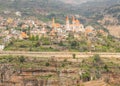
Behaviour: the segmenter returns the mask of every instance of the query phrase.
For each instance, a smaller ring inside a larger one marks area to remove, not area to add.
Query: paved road
[[[66,57],[67,58],[72,57],[73,54],[76,54],[76,57],[79,57],[77,58],[82,57],[88,57],[92,56],[96,54],[98,54],[102,57],[111,57],[120,58],[120,53],[109,53],[103,52],[99,53],[95,52],[94,53],[88,52],[32,52],[18,51],[0,51],[0,55],[21,55],[25,56],[38,57],[56,57],[65,58]]]

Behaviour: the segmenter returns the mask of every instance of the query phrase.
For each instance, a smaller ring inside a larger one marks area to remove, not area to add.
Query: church
[[[52,27],[56,32],[59,28],[59,32],[61,28],[62,30],[64,27],[64,31],[70,32],[68,31],[73,32],[85,32],[85,29],[83,23],[82,25],[78,19],[75,19],[74,15],[72,18],[72,22],[70,24],[70,20],[68,16],[66,18],[65,24],[66,23],[65,25],[62,25],[58,23],[56,23],[54,18],[53,17],[52,23]]]

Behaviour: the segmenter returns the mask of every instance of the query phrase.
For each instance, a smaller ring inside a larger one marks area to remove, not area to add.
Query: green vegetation
[[[90,76],[89,72],[86,72],[82,74],[81,79],[84,81],[90,81]]]
[[[94,56],[85,61],[86,60],[82,61],[82,62],[80,66],[81,70],[84,70],[83,74],[79,77],[83,79],[83,81],[88,81],[92,79],[98,79],[102,77],[102,73],[107,72],[108,72],[108,67],[110,67],[110,64],[109,66],[105,65],[109,63],[107,63],[105,64],[102,60],[99,55],[94,55]]]
[[[43,37],[39,38],[38,36],[32,36],[28,39],[24,40],[14,40],[14,39],[6,45],[5,50],[11,50],[15,51],[13,50],[24,51],[61,51],[66,50],[74,52],[88,52],[90,51],[95,52],[93,51],[98,52],[120,52],[120,43],[119,41],[115,39],[111,36],[106,37],[99,34],[98,34],[96,38],[94,39],[96,40],[90,39],[92,40],[87,40],[89,39],[83,36],[79,40],[75,38],[71,35],[64,41],[58,41],[57,37],[56,39],[52,39],[52,41],[50,37]]]
[[[93,80],[97,80],[101,78],[104,78],[104,81],[111,84],[111,82],[110,78],[108,78],[107,74],[113,74],[117,76],[119,76],[120,72],[119,65],[120,67],[120,62],[119,64],[120,59],[114,59],[116,58],[111,59],[107,58],[102,58],[98,55],[97,54],[93,56],[88,58],[84,58],[83,61],[81,58],[82,62],[78,62],[74,63],[76,62],[67,61],[67,59],[65,59],[62,61],[56,61],[52,59],[44,58],[31,57],[19,56],[0,56],[0,64],[11,64],[13,66],[14,70],[25,69],[33,69],[38,68],[36,69],[41,68],[44,70],[42,71],[47,71],[46,68],[48,69],[49,68],[53,67],[56,69],[52,72],[58,72],[58,76],[62,71],[62,73],[67,74],[69,74],[70,71],[71,75],[73,73],[75,75],[71,77],[75,77],[75,79],[82,80],[84,82],[90,81]],[[46,79],[58,77],[54,75],[54,76],[50,74],[47,75],[43,76],[36,76],[35,78],[43,79],[47,80]],[[75,73],[76,69],[80,70],[79,71],[79,73]],[[75,71],[72,71],[72,69],[74,69],[75,67]],[[105,73],[107,77],[104,77]]]
[[[18,57],[19,62],[21,63],[25,62],[25,57],[23,56],[19,56],[21,57]]]
[[[52,77],[52,75],[47,75],[45,76],[39,76],[36,78],[41,79],[48,79]]]
[[[48,41],[46,37],[45,39],[35,40],[36,41],[26,40],[18,40],[12,41],[6,46],[5,50],[11,50],[16,51],[14,50],[27,51],[57,51],[59,50],[55,49],[50,46],[43,46],[45,45],[49,45],[50,44],[49,39]],[[42,46],[41,47],[41,45],[42,45]]]
[[[46,63],[45,65],[47,66],[47,67],[51,65],[47,62]]]
[[[76,58],[76,54],[73,54],[73,59],[75,59]]]

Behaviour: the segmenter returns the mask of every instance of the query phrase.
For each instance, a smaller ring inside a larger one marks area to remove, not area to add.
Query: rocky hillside
[[[80,85],[85,86],[119,86],[120,84],[120,71],[119,67],[120,59],[112,58],[100,58],[99,55],[96,55],[92,57],[88,58],[77,58],[77,57],[73,55],[73,58],[71,55],[71,58],[57,58],[53,57],[47,58],[43,57],[39,58],[37,57],[33,57],[15,56],[1,56],[0,59],[0,75],[1,73],[0,80],[0,86],[44,86],[48,85],[53,86],[82,86]]]
[[[69,5],[65,5],[63,2],[55,0],[0,0],[0,11],[1,15],[2,13],[7,11],[7,12],[11,11],[10,12],[20,11],[22,14],[22,16],[39,16],[44,15],[44,16],[57,14],[69,12],[69,8],[71,8],[71,6]]]
[[[111,22],[112,24],[117,24],[120,25],[120,4],[117,4],[112,6],[106,9],[105,10],[106,15],[111,15],[114,19],[112,19],[116,21],[115,23],[114,22],[113,23]],[[115,19],[116,19],[116,20]]]
[[[31,10],[35,9],[36,11],[36,9],[40,11],[41,10],[49,12],[57,12],[55,11],[59,12],[66,13],[69,11],[70,13],[74,13],[77,14],[77,13],[84,14],[88,13],[89,16],[91,14],[89,13],[98,12],[101,10],[105,9],[105,8],[119,3],[119,0],[101,0],[103,1],[99,0],[83,0],[85,1],[81,0],[0,0],[0,9],[1,11],[6,10],[17,10],[25,12]],[[79,5],[76,5],[77,4]]]
[[[85,16],[86,17],[87,17],[86,21],[92,24],[93,24],[94,22],[94,26],[98,25],[101,27],[99,28],[104,28],[108,30],[110,33],[112,35],[118,38],[120,38],[120,25],[119,27],[120,23],[120,4],[119,0],[113,0],[115,1],[111,0],[104,0],[106,1],[96,2],[90,2],[82,4],[78,10],[80,10],[80,14]],[[95,24],[95,22],[96,22],[98,23]],[[89,21],[90,20],[92,21]]]
[[[78,10],[80,13],[81,14],[89,16],[91,15],[91,16],[97,13],[100,13],[98,14],[103,13],[103,12],[106,8],[110,8],[109,7],[120,3],[120,1],[118,0],[91,0],[85,3],[82,3],[82,4],[75,6],[79,9]]]
[[[42,8],[46,10],[55,9],[53,10],[58,10],[60,7],[60,9],[66,7],[66,6],[63,1],[62,3],[60,0],[0,0],[0,9],[6,10],[5,9],[11,10],[12,9],[21,10],[35,8],[36,9],[41,8],[42,10]]]
[[[101,26],[102,25],[109,30],[110,34],[118,38],[120,38],[120,4],[116,4],[118,5],[114,5],[104,10],[103,18],[97,22],[100,22]]]

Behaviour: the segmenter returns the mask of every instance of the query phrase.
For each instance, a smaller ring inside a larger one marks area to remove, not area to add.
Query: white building
[[[5,47],[4,45],[0,45],[0,51],[3,51]]]

